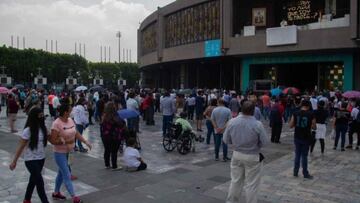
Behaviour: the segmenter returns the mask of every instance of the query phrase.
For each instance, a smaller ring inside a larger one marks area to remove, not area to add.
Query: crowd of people
[[[203,120],[205,119],[206,129],[206,144],[210,145],[212,139],[215,147],[214,158],[218,162],[222,146],[222,158],[224,162],[231,160],[231,182],[227,202],[239,202],[243,186],[245,189],[247,202],[256,202],[256,196],[260,182],[264,156],[260,152],[262,147],[269,141],[280,145],[283,125],[288,122],[289,127],[295,128],[294,135],[295,155],[293,176],[298,177],[301,162],[304,178],[313,179],[307,167],[308,152],[313,153],[316,142],[320,142],[321,154],[325,154],[325,138],[328,133],[334,138],[334,151],[338,148],[340,138],[340,150],[353,149],[353,134],[357,133],[358,137],[355,149],[359,149],[360,143],[360,100],[344,98],[340,92],[322,92],[309,95],[272,95],[268,92],[258,95],[251,93],[243,94],[232,91],[207,90],[195,89],[188,93],[176,93],[176,91],[140,90],[129,89],[124,92],[113,91],[97,92],[65,92],[59,93],[30,90],[26,91],[16,91],[9,95],[7,101],[7,109],[11,132],[16,132],[14,125],[17,111],[22,108],[28,115],[27,121],[21,137],[20,145],[10,166],[12,170],[16,168],[16,163],[22,152],[25,151],[25,164],[31,175],[25,197],[24,202],[30,202],[32,192],[36,186],[41,202],[48,202],[44,189],[44,185],[41,174],[45,159],[44,149],[48,141],[54,145],[54,159],[59,169],[52,198],[57,199],[67,198],[59,192],[60,186],[64,183],[74,202],[82,202],[75,194],[71,181],[72,175],[68,161],[70,152],[77,151],[84,153],[91,149],[91,144],[83,138],[82,134],[85,129],[96,122],[100,125],[100,134],[104,149],[104,160],[105,168],[115,170],[121,169],[117,162],[117,158],[119,151],[123,153],[125,167],[130,171],[146,170],[147,166],[139,152],[137,133],[141,133],[139,125],[141,121],[150,126],[155,125],[154,114],[159,113],[162,117],[162,134],[166,135],[175,118],[180,115],[176,122],[180,124],[184,130],[192,130],[192,122],[196,127],[196,131],[200,134],[203,130]],[[54,120],[49,134],[44,122],[44,113],[45,103],[48,103],[50,115]],[[125,118],[120,117],[117,111],[125,109],[134,112],[136,116]],[[231,159],[228,155],[228,144],[234,145],[234,150]],[[269,140],[263,124],[269,125],[271,129],[271,135]],[[327,126],[331,122],[332,132]],[[349,138],[345,148],[347,132]]]

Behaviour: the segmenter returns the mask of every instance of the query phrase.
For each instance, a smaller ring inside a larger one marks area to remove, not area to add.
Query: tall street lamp
[[[116,34],[116,36],[118,39],[118,50],[119,48],[118,53],[118,62],[120,63],[121,62],[120,59],[121,54],[120,53],[120,45],[121,33],[119,30]]]

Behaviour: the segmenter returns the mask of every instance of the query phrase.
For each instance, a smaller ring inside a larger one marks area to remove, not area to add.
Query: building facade
[[[360,89],[360,0],[269,0],[178,0],[152,13],[142,22],[138,31],[138,60],[141,68],[142,86],[158,88],[222,88],[240,90],[246,90],[252,80],[273,80],[277,85],[286,86],[294,86],[303,90],[326,89],[338,89],[343,90]]]

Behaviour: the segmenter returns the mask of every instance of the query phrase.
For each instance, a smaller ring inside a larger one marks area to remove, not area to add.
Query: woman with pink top
[[[67,156],[70,151],[74,148],[75,144],[75,138],[86,144],[89,149],[91,149],[91,144],[81,136],[79,132],[76,130],[74,121],[69,117],[72,110],[71,105],[64,103],[58,108],[59,113],[59,117],[53,122],[51,129],[51,133],[49,141],[54,145],[54,158],[57,165],[59,169],[56,179],[55,186],[55,190],[52,195],[53,199],[58,200],[63,200],[67,198],[59,192],[63,181],[67,190],[70,194],[72,198],[74,203],[78,203],[83,202],[75,194],[73,186],[71,179],[71,174],[68,165],[68,161]]]

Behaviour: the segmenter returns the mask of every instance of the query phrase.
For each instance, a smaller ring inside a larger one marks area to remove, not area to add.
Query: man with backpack
[[[359,150],[360,142],[360,115],[359,111],[360,107],[360,100],[357,100],[355,104],[355,108],[352,109],[351,114],[352,121],[351,122],[349,125],[350,127],[348,137],[349,135],[349,145],[345,148],[349,149],[353,149],[353,134],[356,133],[357,133],[358,139],[357,143],[356,150]]]

